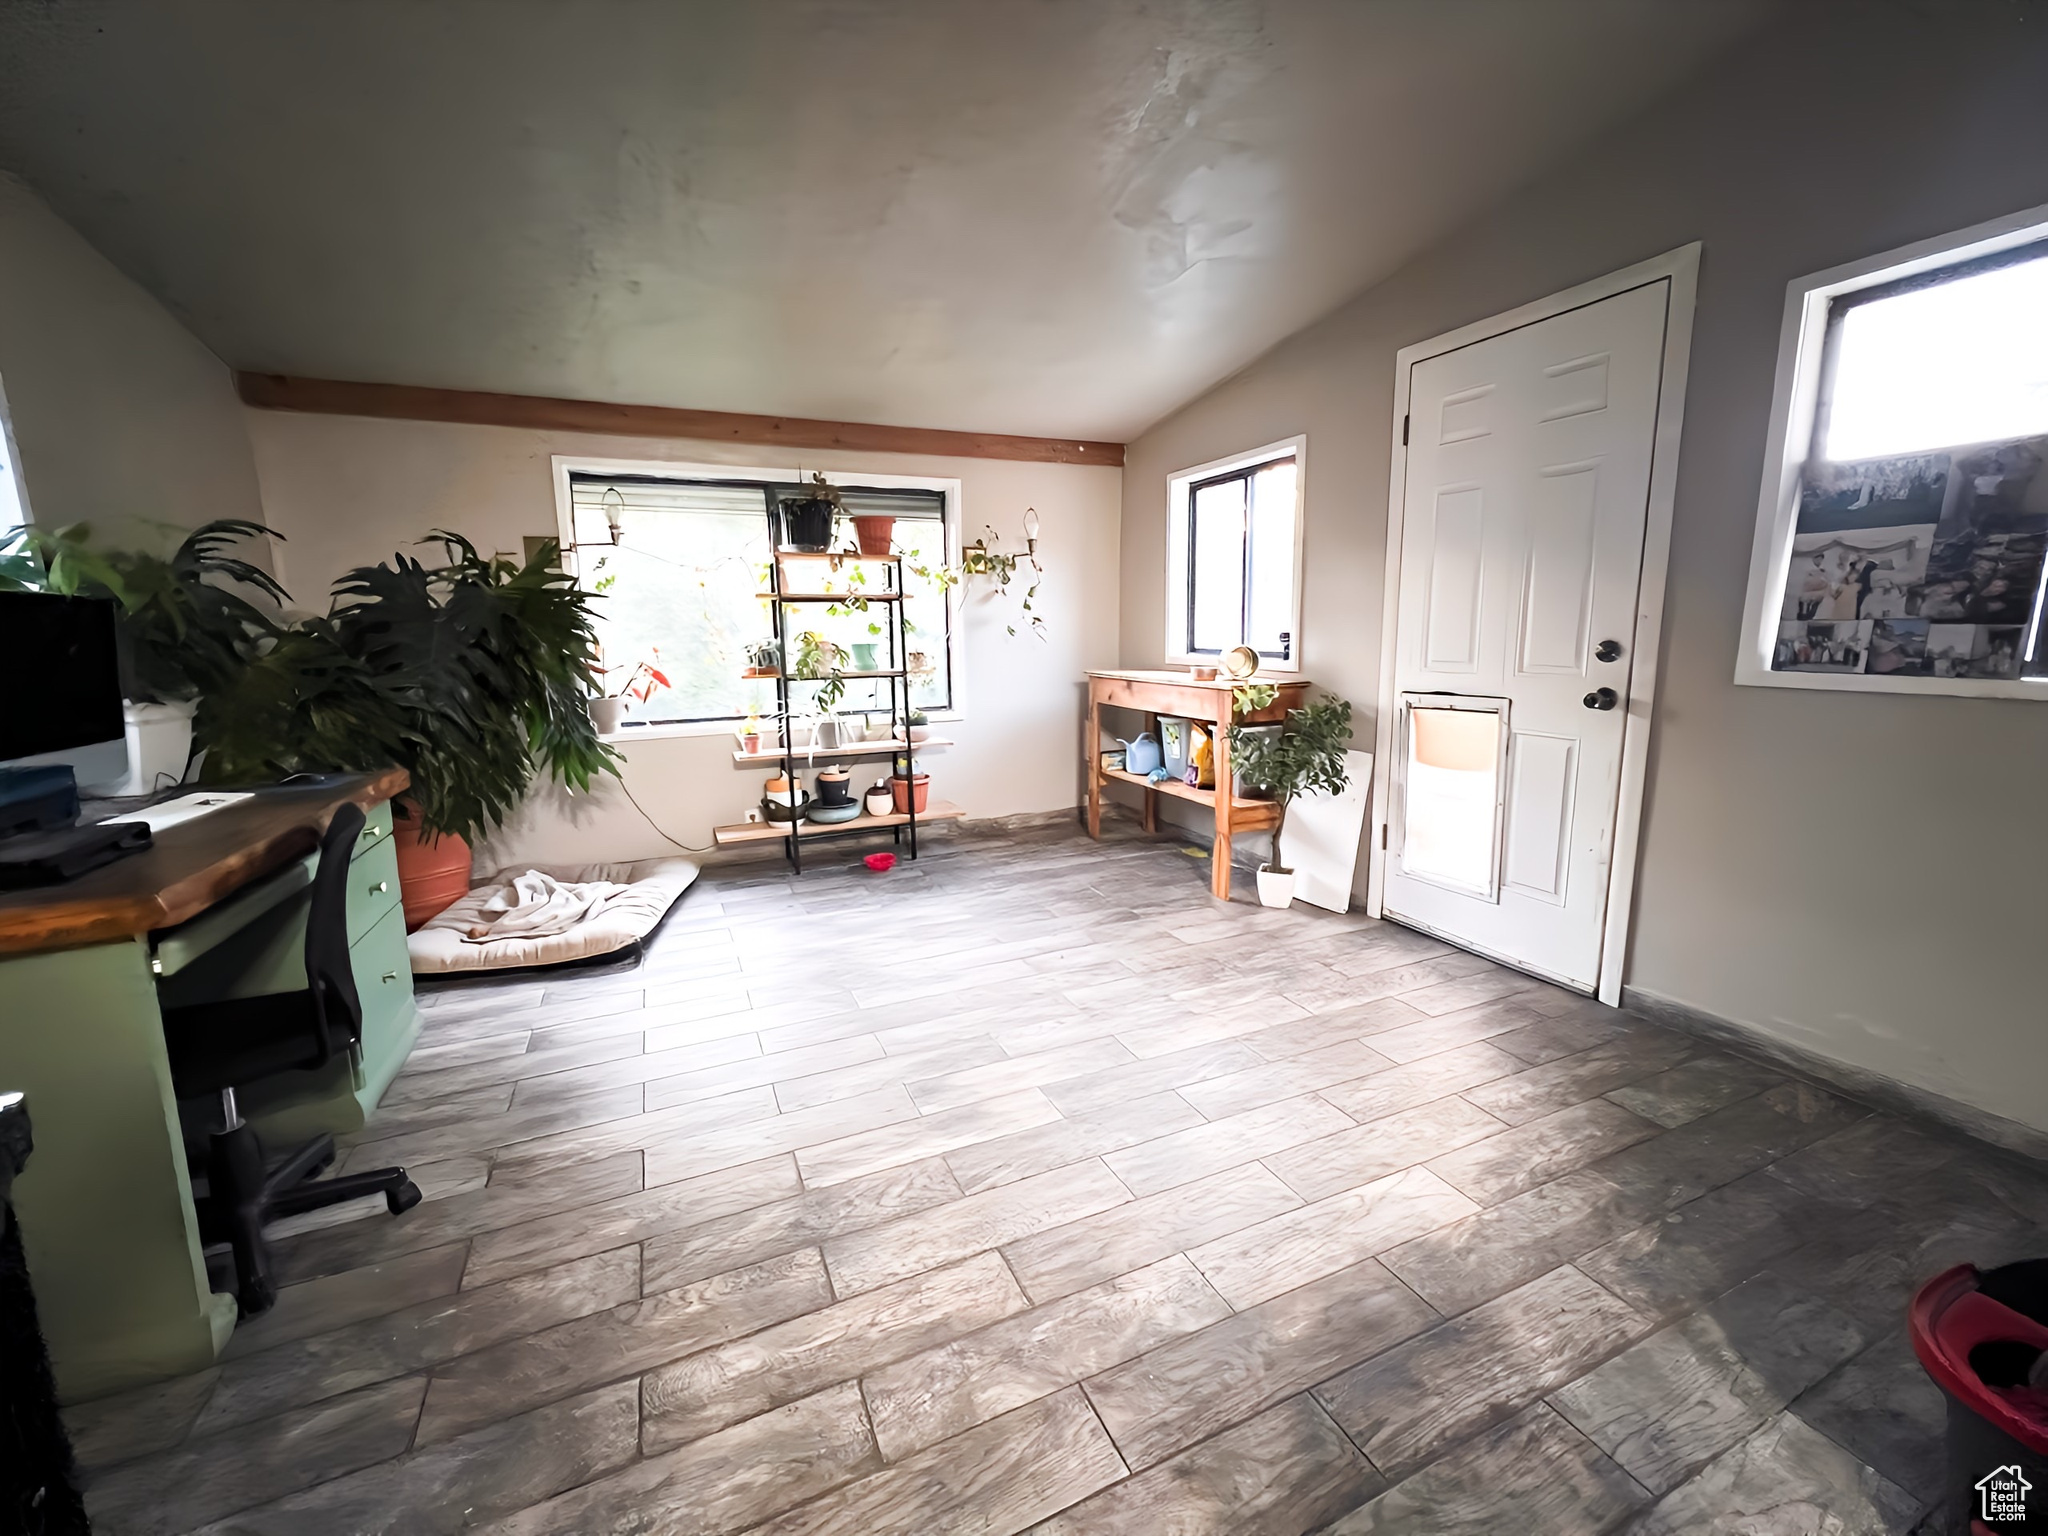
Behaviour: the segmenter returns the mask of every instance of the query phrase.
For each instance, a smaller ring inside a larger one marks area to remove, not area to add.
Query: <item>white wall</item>
[[[2048,34],[2007,8],[1871,6],[1795,8],[1789,23],[1147,433],[1128,450],[1123,538],[1122,662],[1155,665],[1162,647],[1166,475],[1182,467],[1302,432],[1308,433],[1304,674],[1357,702],[1360,740],[1370,742],[1376,716],[1394,355],[1398,349],[1699,238],[1704,246],[1629,984],[1643,993],[1750,1027],[1776,1040],[2039,1129],[2048,1129],[2048,949],[2039,941],[2048,828],[2048,704],[1738,688],[1732,682],[1786,283],[1797,276],[2048,201]]]
[[[993,460],[805,452],[802,465],[840,479],[864,472],[960,479],[965,532],[970,540],[990,523],[1014,549],[1027,505],[1040,513],[1047,640],[1003,632],[1016,608],[984,594],[967,599],[956,694],[962,717],[942,730],[960,743],[927,759],[933,792],[978,818],[1057,809],[1077,804],[1080,683],[1085,668],[1113,664],[1117,643],[1120,472],[1114,469]],[[438,526],[462,533],[485,551],[519,552],[522,536],[556,536],[552,455],[735,465],[775,463],[781,452],[753,446],[254,411],[246,412],[270,524],[285,540],[279,558],[285,581],[302,607],[319,609],[333,580],[349,567],[382,561]],[[732,765],[733,738],[723,735],[634,740],[626,749],[625,785],[660,829],[684,844],[708,845],[712,826],[739,821],[758,798],[763,774]],[[480,870],[517,862],[580,862],[657,856],[674,850],[612,782],[575,803],[556,790],[540,793],[477,860]]]
[[[259,492],[241,407],[226,367],[150,297],[62,222],[20,180],[0,172],[0,385],[4,385],[33,520],[45,528],[88,521],[103,541],[162,546],[176,537],[142,525],[156,521],[187,527],[221,516],[261,520]]]

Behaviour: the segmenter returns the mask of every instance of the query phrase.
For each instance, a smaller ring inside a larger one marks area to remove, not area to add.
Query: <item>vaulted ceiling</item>
[[[1762,0],[508,0],[23,0],[0,9],[0,166],[17,172],[233,366],[257,371],[891,423],[1112,439],[1127,438],[1397,266],[1602,128],[1624,118],[1761,21]]]

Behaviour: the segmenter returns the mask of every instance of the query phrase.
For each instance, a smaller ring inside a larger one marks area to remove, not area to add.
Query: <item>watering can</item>
[[[1162,766],[1162,756],[1160,744],[1150,732],[1142,732],[1138,737],[1127,741],[1119,739],[1119,744],[1125,748],[1125,770],[1142,778]]]

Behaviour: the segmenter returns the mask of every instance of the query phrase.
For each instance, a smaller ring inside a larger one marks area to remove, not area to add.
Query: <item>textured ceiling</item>
[[[1759,21],[1764,0],[749,0],[703,4],[643,0],[14,0],[0,9],[0,165],[22,174],[72,223],[239,369],[664,405],[1110,439],[1130,436],[1408,258],[1604,125],[1629,114]]]

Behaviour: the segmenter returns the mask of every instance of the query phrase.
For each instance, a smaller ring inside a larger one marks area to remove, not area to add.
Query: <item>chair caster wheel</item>
[[[401,1215],[419,1204],[423,1198],[422,1193],[416,1184],[408,1178],[386,1193],[388,1212],[394,1216]]]
[[[276,1289],[267,1278],[256,1278],[243,1283],[237,1291],[238,1314],[241,1319],[248,1319],[262,1315],[272,1308],[276,1300]]]

